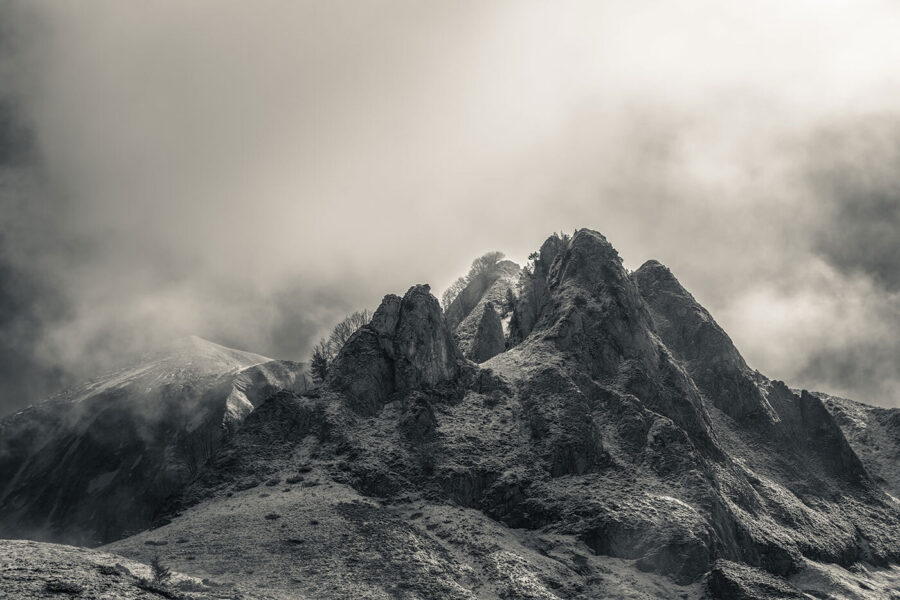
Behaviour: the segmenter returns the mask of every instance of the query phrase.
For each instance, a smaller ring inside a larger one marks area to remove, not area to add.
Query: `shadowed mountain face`
[[[721,328],[662,264],[651,262],[629,275],[613,247],[597,232],[582,229],[570,238],[555,236],[543,243],[533,270],[524,272],[505,299],[510,320],[503,330],[505,350],[476,365],[454,343],[464,338],[470,351],[482,328],[496,333],[496,315],[485,314],[490,286],[470,292],[466,310],[445,319],[426,286],[414,286],[402,297],[387,295],[370,323],[353,335],[335,360],[323,385],[304,394],[280,390],[258,405],[185,490],[167,505],[159,528],[113,544],[111,550],[145,560],[156,544],[167,544],[169,560],[182,572],[221,574],[222,565],[265,564],[267,571],[251,578],[275,597],[571,598],[650,597],[778,598],[812,596],[884,597],[898,579],[888,565],[900,559],[900,504],[878,485],[890,479],[887,469],[872,476],[884,455],[860,456],[841,428],[842,419],[815,394],[797,392],[750,369]],[[222,539],[223,522],[234,544]],[[460,332],[466,319],[476,326]],[[234,574],[235,586],[248,576]]]
[[[820,393],[813,393],[821,399],[826,409],[830,412],[841,429],[853,450],[861,460],[867,471],[881,487],[895,498],[900,498],[900,409],[896,408],[891,409],[876,407],[853,401]]]
[[[146,528],[163,500],[195,475],[253,408],[274,389],[305,390],[302,365],[229,349],[192,336],[128,368],[122,369],[0,420],[0,537],[25,537],[91,545],[107,542]]]

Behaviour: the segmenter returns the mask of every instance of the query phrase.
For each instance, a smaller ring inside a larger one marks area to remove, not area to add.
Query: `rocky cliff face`
[[[753,417],[773,418],[772,409],[763,397],[758,386],[758,375],[749,368],[727,335],[704,308],[681,285],[668,268],[656,261],[648,261],[632,275],[652,315],[655,329],[666,345],[682,364],[708,400],[718,408],[733,418],[740,420]]]
[[[169,511],[164,527],[146,535],[169,540],[188,531],[215,546],[214,534],[198,527],[242,506],[278,506],[287,514],[315,512],[315,522],[347,535],[347,564],[328,563],[328,569],[370,594],[398,594],[392,569],[404,570],[405,585],[424,597],[506,597],[561,598],[621,596],[628,592],[612,574],[622,564],[636,589],[644,572],[673,585],[654,597],[784,597],[828,588],[830,573],[844,573],[858,562],[881,565],[900,560],[900,504],[880,490],[820,398],[796,392],[751,370],[725,334],[665,268],[654,262],[629,275],[613,247],[598,232],[579,230],[570,240],[555,236],[543,244],[533,272],[517,291],[507,349],[478,366],[460,357],[435,300],[424,286],[413,287],[403,298],[387,296],[371,322],[347,342],[324,386],[305,395],[279,392],[259,406]],[[265,544],[288,557],[300,547],[289,539],[312,539],[307,561],[337,551],[303,515],[284,523],[290,532],[273,529]],[[301,561],[291,582],[279,584],[283,593],[341,597],[316,584],[319,567]],[[373,548],[353,545],[361,526],[391,549],[377,566],[371,559]],[[293,500],[283,502],[254,486],[303,482],[280,492]],[[252,525],[237,520],[231,526],[253,547]],[[116,549],[141,557],[142,547],[122,542]],[[221,552],[202,561],[238,560]],[[513,545],[505,527],[522,529]],[[554,557],[549,570],[542,557]]]
[[[249,413],[275,389],[306,389],[302,365],[229,349],[198,338],[188,338],[131,366],[59,395],[57,399],[31,407],[0,421],[0,536],[39,539],[91,545],[107,542],[147,527],[162,502],[196,474]]]
[[[371,322],[361,328],[349,339],[331,365],[326,383],[328,388],[341,392],[357,412],[368,415],[376,414],[385,403],[395,395],[403,396],[416,389],[439,390],[453,384],[461,371],[463,359],[453,340],[438,303],[427,285],[418,285],[409,289],[402,299],[394,295],[386,296],[374,314]]]
[[[823,402],[824,407],[834,418],[855,453],[861,460],[866,470],[878,485],[895,498],[900,498],[900,408],[889,409],[870,406],[858,402],[821,393],[812,393]]]
[[[505,338],[500,315],[495,309],[492,302],[486,302],[469,352],[468,358],[477,363],[482,363],[499,354],[505,350]]]

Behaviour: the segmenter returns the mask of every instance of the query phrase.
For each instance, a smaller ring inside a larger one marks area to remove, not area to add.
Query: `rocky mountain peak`
[[[617,252],[602,234],[582,228],[576,232],[565,249],[557,254],[549,271],[544,303],[528,343],[549,344],[567,356],[570,367],[596,380],[615,381],[617,391],[632,394],[653,410],[671,419],[691,435],[695,445],[716,454],[707,414],[696,388],[656,335],[651,317],[637,287],[624,268]]]
[[[375,414],[394,393],[404,395],[414,390],[438,388],[454,379],[459,373],[464,360],[454,342],[437,300],[431,293],[429,285],[415,285],[410,288],[402,299],[395,295],[386,296],[368,324],[359,329],[347,342],[333,362],[326,380],[326,386],[345,395],[353,409],[364,414]]]
[[[482,363],[504,351],[505,347],[504,333],[500,315],[495,309],[493,302],[486,302],[483,309],[469,355],[470,359],[477,363]]]
[[[740,419],[752,417],[776,418],[771,407],[757,386],[757,375],[748,366],[725,331],[719,326],[710,314],[681,284],[667,267],[655,260],[649,260],[631,275],[652,315],[654,328],[668,348],[685,367],[703,394],[718,408],[733,418]]]

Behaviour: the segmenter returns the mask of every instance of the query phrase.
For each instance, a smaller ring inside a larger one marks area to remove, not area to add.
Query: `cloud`
[[[496,248],[521,261],[552,231],[589,227],[604,231],[632,268],[651,256],[665,262],[724,325],[754,367],[792,383],[835,390],[869,401],[896,405],[892,371],[863,367],[896,359],[889,333],[900,329],[895,308],[897,216],[892,169],[896,140],[900,10],[889,2],[711,2],[423,3],[399,0],[359,5],[319,2],[195,5],[164,1],[138,6],[111,2],[6,4],[0,11],[0,155],[6,162],[2,201],[3,265],[34,284],[12,290],[6,324],[25,315],[35,327],[6,346],[36,368],[81,377],[170,337],[191,333],[273,356],[298,359],[344,314],[423,281],[438,291],[465,270],[473,257]],[[0,412],[35,399],[0,389]],[[22,369],[0,372],[4,381],[37,379]],[[832,326],[852,306],[854,328]]]

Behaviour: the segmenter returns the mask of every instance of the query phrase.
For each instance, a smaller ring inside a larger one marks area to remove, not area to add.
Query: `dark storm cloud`
[[[861,398],[875,399],[895,405],[900,402],[900,250],[900,113],[881,113],[830,124],[810,137],[807,176],[817,215],[800,232],[809,235],[812,250],[841,275],[845,290],[857,290],[862,300],[844,299],[843,310],[827,328],[843,329],[839,345],[816,345],[809,348],[798,373],[799,378]]]
[[[812,188],[819,201],[824,220],[815,235],[814,246],[833,266],[849,273],[863,273],[890,291],[900,290],[900,114],[874,116],[845,124],[840,128],[832,126],[816,136],[812,143],[815,157],[810,173]]]
[[[19,270],[4,261],[3,256],[5,245],[0,238],[0,400],[0,413],[9,408],[23,406],[56,390],[67,381],[62,367],[49,365],[35,357],[37,350],[36,346],[44,332],[44,324],[56,316],[62,308],[52,290],[31,279],[31,274]]]
[[[388,0],[360,5],[328,2],[188,4],[164,1],[144,4],[23,2],[0,4],[0,99],[3,148],[2,201],[4,331],[19,331],[0,343],[20,364],[0,373],[9,392],[0,397],[0,412],[22,405],[61,379],[83,377],[179,335],[193,334],[278,358],[303,359],[317,339],[350,310],[376,307],[382,296],[427,281],[437,293],[466,269],[472,257],[496,248],[521,261],[551,232],[589,226],[607,234],[631,268],[652,257],[666,263],[720,321],[755,368],[791,383],[895,405],[896,313],[896,191],[891,166],[896,150],[891,103],[900,89],[899,11],[891,2],[690,2],[436,3]]]

